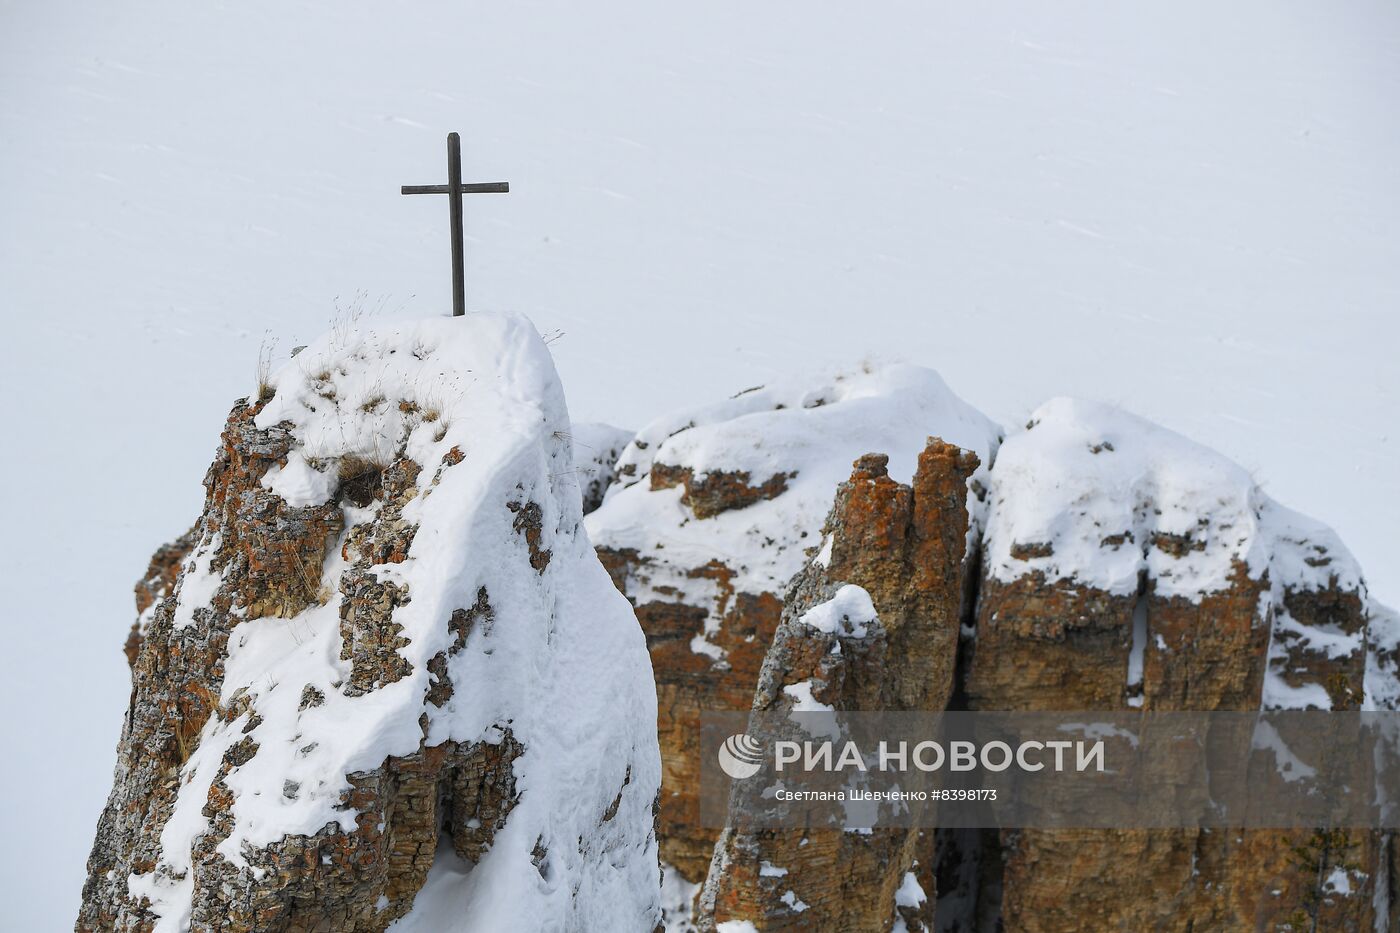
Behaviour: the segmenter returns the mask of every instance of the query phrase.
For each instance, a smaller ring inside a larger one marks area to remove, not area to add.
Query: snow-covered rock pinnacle
[[[660,779],[654,683],[643,637],[626,602],[613,588],[586,535],[564,397],[546,347],[527,320],[478,314],[329,334],[296,355],[252,399],[235,405],[207,478],[207,504],[172,579],[153,564],[147,608],[132,639],[134,686],[112,793],[90,860],[79,929],[374,930],[652,929],[659,916],[658,854],[652,816]]]

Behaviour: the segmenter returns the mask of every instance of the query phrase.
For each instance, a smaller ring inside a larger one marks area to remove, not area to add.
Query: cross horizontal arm
[[[462,194],[477,193],[509,193],[509,182],[494,182],[492,183],[471,183],[461,184],[459,189]],[[449,194],[449,185],[437,184],[439,185],[407,185],[401,186],[401,194],[405,195],[418,194]]]

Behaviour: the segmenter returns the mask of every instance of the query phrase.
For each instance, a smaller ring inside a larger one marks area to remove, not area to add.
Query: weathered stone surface
[[[157,603],[173,591],[179,573],[187,557],[197,542],[197,525],[175,540],[159,547],[152,557],[145,575],[135,585],[135,597],[137,616],[124,647],[128,665],[133,668],[143,639]]]
[[[377,933],[408,912],[432,865],[440,838],[446,834],[458,856],[475,865],[507,818],[516,798],[511,764],[524,751],[506,729],[500,743],[465,746],[452,742],[422,748],[415,756],[388,758],[379,770],[348,775],[352,789],[343,796],[342,809],[356,811],[353,830],[346,832],[331,824],[313,836],[287,836],[275,844],[247,852],[248,867],[238,871],[216,850],[230,828],[231,794],[221,780],[215,782],[204,814],[211,819],[211,830],[201,838],[195,854],[195,895],[192,918],[194,929],[344,931],[348,933]],[[293,796],[298,788],[289,785],[283,793]]]
[[[634,608],[646,637],[656,678],[658,698],[658,736],[662,752],[663,791],[659,801],[658,828],[662,857],[690,881],[702,880],[711,859],[715,833],[700,826],[697,796],[700,778],[699,732],[701,711],[708,709],[743,709],[752,703],[754,685],[783,608],[777,594],[735,591],[735,570],[719,558],[692,568],[672,566],[664,553],[639,554],[638,549],[598,547],[598,556],[621,592],[634,600]],[[687,597],[684,587],[711,595],[709,600]],[[681,577],[682,587],[673,587],[670,578]],[[654,598],[637,598],[649,592]],[[697,639],[704,650],[696,651]]]
[[[229,424],[235,431],[225,430],[223,448],[206,478],[205,541],[217,534],[219,544],[212,566],[217,569],[233,566],[241,584],[230,593],[232,608],[243,610],[246,618],[273,616],[287,618],[324,599],[319,578],[326,551],[343,522],[337,502],[296,508],[260,484],[261,477],[275,463],[282,464],[294,441],[287,425],[280,424],[258,430],[252,423],[262,404],[235,409]]]
[[[697,794],[700,780],[699,732],[701,711],[708,709],[742,709],[752,703],[754,685],[782,611],[782,602],[776,594],[736,592],[732,586],[733,570],[719,559],[685,572],[686,579],[712,586],[715,596],[711,607],[657,598],[637,603],[634,608],[647,639],[658,687],[658,736],[662,751],[663,788],[659,806],[658,827],[663,860],[675,866],[689,881],[703,878],[712,857],[715,833],[700,826]],[[624,595],[637,591],[639,582],[670,571],[654,558],[642,558],[635,550],[598,547],[599,557]],[[724,660],[716,664],[714,655],[695,651],[692,644],[703,637]]]
[[[1306,705],[1337,709],[1359,708],[1366,663],[1365,593],[1354,567],[1339,567],[1340,574],[1299,576],[1295,567],[1322,569],[1334,536],[1319,527],[1298,533],[1301,521],[1262,496],[1238,467],[1207,464],[1215,487],[1177,484],[1158,498],[1149,489],[1124,517],[1132,527],[1094,527],[1105,562],[1140,554],[1137,591],[1114,591],[1085,582],[1103,573],[1091,549],[1069,564],[1045,543],[992,541],[987,546],[1010,557],[983,577],[965,687],[969,708],[989,710],[1239,710]],[[978,930],[991,921],[1031,933],[1053,933],[1086,928],[1148,930],[1369,930],[1373,927],[1375,883],[1389,859],[1378,834],[1210,830],[1022,831],[980,835],[961,855],[980,863],[979,881],[995,890],[960,920],[960,929]],[[997,516],[1029,508],[1027,474],[1042,468],[1069,489],[1093,489],[1094,483],[1071,471],[1101,469],[1105,461],[1056,453],[1054,463],[1036,461],[1047,453],[1020,439],[1008,443],[992,473],[991,536],[1015,525]],[[1112,435],[1113,441],[1089,452],[1099,459],[1133,453],[1134,437],[1116,416],[1075,408],[1071,422],[1066,411],[1049,406],[1049,427]],[[1173,435],[1156,441],[1151,469],[1189,474],[1199,451]],[[1059,521],[1081,540],[1089,536],[1094,503],[1083,493]],[[1203,553],[1228,568],[1194,593],[1182,583],[1201,575]],[[1350,869],[1348,895],[1332,889],[1326,878],[1337,868]],[[1171,521],[1189,532],[1152,531],[1156,521]],[[1313,643],[1323,632],[1330,649]]]
[[[199,540],[197,555],[222,581],[208,609],[198,609],[183,627],[173,618],[173,602],[157,603],[133,670],[133,702],[121,743],[113,795],[103,814],[89,866],[78,930],[151,930],[156,918],[127,892],[127,875],[149,873],[156,865],[161,831],[171,815],[179,772],[211,714],[231,722],[247,715],[245,703],[218,704],[228,632],[247,613],[287,614],[319,590],[322,556],[341,526],[337,505],[294,510],[262,489],[261,476],[287,453],[288,438],[282,429],[258,430],[251,424],[258,407],[239,403],[230,416],[218,457],[206,477],[206,510],[192,533],[159,550],[137,590],[138,612],[170,594],[172,570]],[[193,851],[193,929],[380,931],[408,910],[430,867],[444,826],[459,857],[476,861],[515,801],[511,763],[523,751],[506,728],[499,743],[424,745],[416,755],[387,759],[380,770],[348,775],[351,788],[340,806],[358,813],[350,832],[330,824],[315,836],[290,836],[271,846],[245,852],[247,867],[236,868],[217,850],[230,828],[233,796],[222,777],[258,753],[250,737],[228,748],[202,814],[211,822]],[[392,611],[408,600],[399,586],[377,581],[370,566],[403,561],[416,528],[402,520],[402,507],[416,495],[417,465],[403,459],[367,479],[362,471],[345,495],[383,503],[374,521],[356,525],[345,537],[341,557],[350,565],[341,576],[343,657],[352,663],[346,693],[365,694],[408,673]],[[453,614],[459,649],[474,622],[491,614],[484,588],[476,605]],[[325,697],[308,684],[300,707],[314,709]],[[289,781],[283,794],[293,798],[300,788]]]
[[[697,745],[701,710],[749,710],[761,665],[779,622],[787,585],[821,544],[819,531],[853,459],[874,449],[886,452],[901,479],[911,478],[928,434],[935,433],[988,459],[999,438],[998,428],[951,393],[934,372],[914,367],[895,366],[832,374],[829,378],[745,390],[728,400],[676,412],[643,428],[616,463],[616,480],[603,505],[588,518],[589,533],[617,586],[632,602],[647,638],[657,682],[663,781],[659,826],[663,859],[691,883],[703,880],[713,853],[714,833],[700,827],[697,799],[700,763]],[[916,665],[940,653],[938,645],[909,643],[906,665]],[[896,566],[865,568],[873,584],[897,589]],[[864,533],[879,535],[873,515]]]
[[[1089,498],[1111,483],[1073,476],[1074,458],[1054,460],[1045,483],[1028,485],[1042,497],[1066,494],[1076,512],[1045,517],[1061,534],[997,542],[997,563],[976,581],[976,635],[964,643],[958,704],[985,710],[1238,710],[1308,706],[1343,709],[1393,704],[1394,638],[1365,594],[1358,571],[1329,530],[1280,508],[1223,466],[1175,464],[1171,443],[1157,440],[1153,468],[1222,482],[1222,489],[1183,484],[1127,504],[1122,528]],[[997,930],[1061,933],[1082,930],[1371,930],[1394,888],[1392,843],[1380,834],[1357,831],[943,831],[932,841],[879,830],[869,836],[796,830],[724,831],[700,897],[699,928],[738,918],[764,929],[882,929],[897,917],[904,928],[979,933]],[[921,587],[915,581],[951,567],[946,550],[928,549],[901,565],[891,544],[908,524],[909,503],[878,480],[879,458],[866,457],[839,496],[829,526],[845,530],[834,538],[827,571],[811,565],[795,579],[756,694],[755,709],[785,709],[795,702],[782,688],[809,681],[813,700],[841,709],[941,708],[947,693],[922,706],[902,688],[919,671],[950,675],[955,646],[944,637],[893,647],[894,607],[909,605],[918,619],[955,618],[970,603],[946,583]],[[880,611],[861,637],[804,630],[795,620],[844,581],[861,583]],[[1013,456],[1008,469],[1019,481],[997,485],[999,465],[992,470],[993,535],[1007,528],[994,511],[1024,509],[1025,474],[1042,468]],[[1086,539],[1111,557],[1110,578],[1124,559],[1139,568],[1135,585],[1107,587],[1088,583],[1105,575]],[[912,867],[917,886],[940,900],[890,910],[892,894]],[[1133,449],[1133,438],[1121,431],[1085,446],[1086,456],[1107,457]],[[858,561],[842,567],[842,538]]]
[[[1171,710],[1256,709],[1262,690],[1269,639],[1268,619],[1257,614],[1261,596],[1269,590],[1268,580],[1250,580],[1242,565],[1236,567],[1234,587],[1205,595],[1197,603],[1179,596],[1157,597],[1148,580],[1141,595],[1119,595],[1077,584],[1072,578],[1049,581],[1037,570],[1007,582],[987,577],[980,586],[979,623],[966,682],[969,704],[976,709],[1044,710],[1145,708]],[[1130,684],[1129,670],[1136,620],[1147,637],[1141,648],[1142,680]]]
[[[548,565],[551,555],[550,550],[540,546],[543,531],[541,507],[535,502],[510,502],[507,507],[516,515],[512,524],[513,530],[525,537],[529,549],[531,566],[538,572],[543,572]]]
[[[698,519],[711,518],[723,512],[743,508],[762,500],[770,500],[785,492],[788,481],[796,474],[782,471],[773,474],[759,483],[753,485],[748,471],[713,470],[697,476],[692,468],[653,462],[651,472],[651,489],[658,490],[679,487],[683,488],[681,502],[690,508]]]
[[[1342,865],[1375,866],[1388,860],[1378,833],[1343,833],[1344,844],[1325,854],[1328,868],[1318,873],[1318,859],[1293,852],[1292,845],[1317,847],[1318,834],[1265,831],[1219,831],[1065,830],[1005,834],[1001,856],[1005,861],[1001,922],[1006,930],[1054,933],[1085,929],[1121,929],[1177,931],[1330,931],[1356,933],[1375,930],[1371,882],[1346,897],[1329,890],[1326,880],[1332,869]]]
[[[290,613],[318,597],[323,554],[341,527],[341,512],[335,504],[296,509],[261,487],[262,476],[285,457],[292,439],[281,425],[259,430],[252,422],[262,404],[240,401],[231,412],[216,457],[205,478],[205,509],[192,534],[197,543],[174,587],[220,575],[206,608],[195,608],[187,618],[175,618],[174,601],[168,594],[156,602],[133,665],[133,695],[119,746],[113,791],[101,817],[89,865],[78,929],[144,929],[154,921],[127,893],[127,876],[150,871],[156,864],[160,833],[173,807],[179,773],[210,716],[216,712],[229,632],[243,618]],[[189,535],[158,553],[157,561],[167,561],[184,547]],[[137,588],[137,606],[154,593],[145,582]]]
[[[939,711],[947,706],[954,684],[954,661],[972,562],[968,553],[968,482],[979,464],[976,455],[931,438],[910,486],[895,482],[887,474],[883,454],[859,458],[849,481],[841,486],[825,529],[826,541],[821,556],[799,574],[788,593],[783,618],[763,666],[753,704],[755,711],[788,711],[796,705],[790,687],[806,683],[813,700],[839,710]],[[910,870],[923,869],[925,891],[932,892],[933,838],[915,829],[884,829],[865,834],[826,829],[767,830],[749,833],[726,829],[720,836],[700,900],[700,929],[731,920],[749,921],[761,929],[888,930],[898,915],[907,930],[931,928],[933,900],[896,909],[895,895]],[[806,611],[850,591],[848,584],[865,590],[878,616],[828,633],[803,622]],[[784,873],[760,872],[760,865],[776,866]],[[747,787],[736,786],[738,806]]]

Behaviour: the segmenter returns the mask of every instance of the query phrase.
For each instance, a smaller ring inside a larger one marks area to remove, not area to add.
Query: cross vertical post
[[[453,316],[464,316],[465,310],[463,207],[461,197],[466,194],[483,193],[509,193],[509,182],[472,183],[462,184],[461,176],[460,137],[455,131],[448,135],[448,183],[444,185],[401,185],[401,194],[448,194],[451,231],[453,293]]]
[[[457,132],[451,132],[448,137],[448,188],[451,231],[453,301],[453,316],[463,316],[465,312],[464,254],[463,237],[463,210],[462,206],[460,138]]]

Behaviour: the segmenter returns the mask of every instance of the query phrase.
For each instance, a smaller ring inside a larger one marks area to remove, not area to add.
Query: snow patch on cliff
[[[868,625],[877,618],[876,610],[868,591],[858,585],[847,584],[840,587],[831,598],[808,609],[798,620],[802,624],[824,633],[859,638],[865,637]]]

